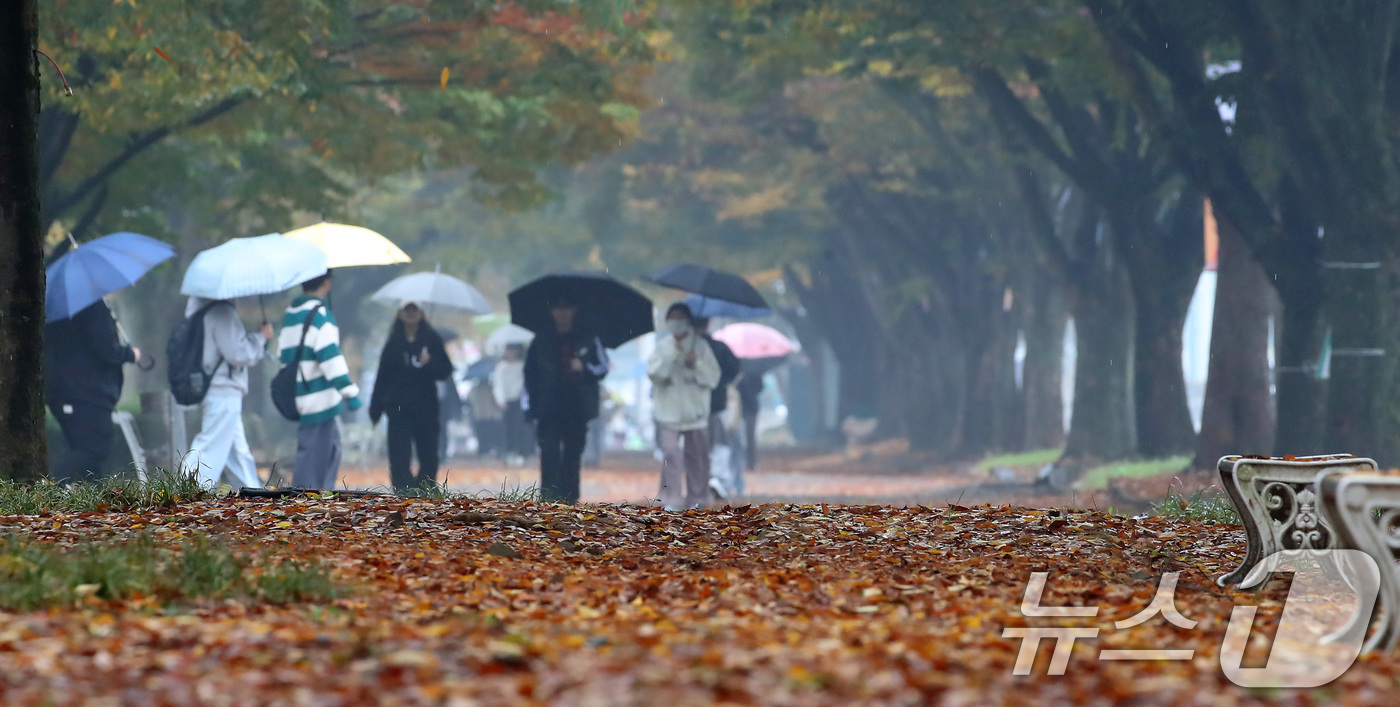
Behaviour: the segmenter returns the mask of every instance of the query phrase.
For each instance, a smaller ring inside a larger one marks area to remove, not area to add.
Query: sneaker
[[[723,500],[727,498],[727,492],[720,480],[716,478],[711,478],[709,484],[709,488],[714,499]]]

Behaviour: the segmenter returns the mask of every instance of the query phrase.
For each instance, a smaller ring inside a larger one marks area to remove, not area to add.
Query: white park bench
[[[1380,569],[1380,593],[1373,633],[1363,646],[1363,650],[1393,649],[1400,640],[1400,570],[1396,563],[1400,551],[1400,476],[1371,473],[1334,473],[1324,472],[1318,475],[1317,481],[1325,514],[1334,520],[1338,546],[1363,551],[1373,558]]]
[[[1242,582],[1263,558],[1283,550],[1329,549],[1338,547],[1334,525],[1320,509],[1317,482],[1321,475],[1341,475],[1358,472],[1374,472],[1377,467],[1373,460],[1349,455],[1325,455],[1293,458],[1275,458],[1228,456],[1221,459],[1218,466],[1222,484],[1239,514],[1247,539],[1246,555],[1239,568],[1218,578],[1217,583],[1221,587]]]

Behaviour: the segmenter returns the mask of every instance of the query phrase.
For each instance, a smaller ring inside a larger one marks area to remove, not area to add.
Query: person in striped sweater
[[[293,300],[285,313],[279,338],[280,359],[283,366],[290,365],[301,349],[296,400],[300,423],[292,486],[300,488],[326,490],[333,489],[337,481],[342,449],[336,418],[344,409],[357,410],[361,407],[358,388],[350,379],[348,365],[341,351],[339,329],[326,301],[331,289],[331,271],[302,284],[303,295]]]

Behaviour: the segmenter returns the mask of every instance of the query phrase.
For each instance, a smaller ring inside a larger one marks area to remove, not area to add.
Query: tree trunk
[[[1221,221],[1219,263],[1210,348],[1209,370],[1201,428],[1192,467],[1199,470],[1213,470],[1219,458],[1229,454],[1271,454],[1274,446],[1274,412],[1267,361],[1268,323],[1271,302],[1269,280],[1234,228]]]
[[[1276,336],[1279,343],[1276,364],[1276,422],[1275,453],[1289,455],[1317,454],[1327,451],[1322,447],[1325,412],[1326,383],[1317,375],[1325,337],[1323,314],[1325,284],[1321,278],[1321,241],[1318,237],[1318,221],[1308,208],[1309,200],[1287,179],[1280,184],[1278,199],[1283,230],[1282,249],[1265,267],[1281,303],[1282,311]]]
[[[1071,307],[1076,333],[1075,387],[1070,430],[1063,457],[1068,460],[1087,459],[1117,459],[1133,455],[1137,448],[1137,434],[1134,414],[1132,362],[1133,320],[1132,298],[1125,279],[1120,272],[1105,277],[1102,290],[1077,298]]]
[[[1161,291],[1150,294],[1139,291],[1135,298],[1136,312],[1134,370],[1138,451],[1143,457],[1162,458],[1189,452],[1196,440],[1187,403],[1182,362],[1183,331],[1189,300],[1189,294],[1183,303],[1179,292]]]
[[[1063,354],[1068,316],[1061,288],[1048,276],[1039,273],[1032,282],[1033,296],[1025,306],[1025,326],[1024,330],[1026,349],[1023,367],[1023,393],[1024,406],[1023,449],[1059,448],[1065,443],[1064,411],[1062,389]]]
[[[46,440],[43,404],[42,366],[44,310],[44,275],[40,217],[37,127],[40,104],[37,47],[37,3],[33,0],[11,0],[0,5],[0,475],[13,479],[30,479],[42,476],[46,465]]]

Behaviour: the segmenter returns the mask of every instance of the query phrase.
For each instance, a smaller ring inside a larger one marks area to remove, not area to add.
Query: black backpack
[[[174,400],[181,405],[195,405],[201,403],[208,391],[214,374],[225,361],[221,355],[212,372],[203,369],[205,334],[204,318],[208,311],[215,306],[228,303],[221,301],[215,301],[204,306],[182,321],[173,331],[167,344],[166,353],[168,364],[168,380]]]
[[[301,359],[305,346],[305,341],[317,311],[322,305],[318,304],[309,311],[303,327],[300,340],[291,364],[282,367],[272,379],[270,384],[272,401],[280,414],[289,421],[300,421],[300,415],[296,406],[296,386],[299,376]]]

